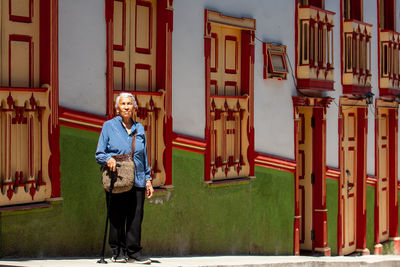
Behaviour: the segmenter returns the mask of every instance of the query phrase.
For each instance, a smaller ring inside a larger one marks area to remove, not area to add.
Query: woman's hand
[[[152,184],[153,183],[149,180],[147,180],[146,183],[146,195],[149,200],[153,195],[154,191]]]
[[[110,170],[114,172],[116,171],[116,160],[114,158],[110,158],[107,162],[107,165]]]

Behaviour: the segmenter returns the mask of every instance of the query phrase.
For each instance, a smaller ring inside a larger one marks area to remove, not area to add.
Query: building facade
[[[155,198],[146,202],[142,244],[149,255],[225,254],[244,254],[299,255],[312,252],[324,255],[335,255],[400,253],[398,184],[398,104],[400,100],[400,35],[399,0],[378,0],[366,3],[362,0],[286,0],[282,1],[198,0],[64,0],[43,0],[11,1],[2,0],[0,8],[1,37],[0,138],[0,255],[5,256],[74,256],[95,255],[100,251],[105,217],[105,204],[99,169],[93,158],[102,124],[114,116],[114,99],[121,92],[130,91],[138,101],[136,119],[144,125],[148,142],[148,156],[156,189]]]

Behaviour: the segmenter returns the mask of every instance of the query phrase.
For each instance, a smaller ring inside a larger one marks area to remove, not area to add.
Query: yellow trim
[[[183,146],[181,147],[186,147],[202,151],[204,151],[207,149],[202,147],[191,145],[190,145],[183,143],[175,141],[173,141],[172,144],[174,145]]]
[[[280,167],[288,169],[295,170],[295,167],[293,167],[286,165],[275,163],[270,162],[266,161],[259,160],[255,159],[256,164],[257,163],[261,163],[263,164],[270,165]]]
[[[102,129],[102,126],[94,124],[84,122],[76,120],[69,119],[60,117],[59,120],[62,121],[73,123],[75,124],[89,126],[95,128]]]

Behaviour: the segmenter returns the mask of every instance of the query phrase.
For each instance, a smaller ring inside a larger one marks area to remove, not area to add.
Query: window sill
[[[216,188],[229,186],[240,185],[248,184],[256,178],[255,176],[251,176],[249,177],[236,178],[230,179],[216,180],[212,181],[208,181],[204,182],[205,186],[211,188]]]
[[[48,199],[47,201],[34,203],[24,204],[14,205],[10,206],[6,206],[0,207],[0,216],[14,215],[21,214],[36,212],[40,212],[52,210],[55,204],[56,205],[60,203],[64,199],[60,198],[54,198],[52,199]]]

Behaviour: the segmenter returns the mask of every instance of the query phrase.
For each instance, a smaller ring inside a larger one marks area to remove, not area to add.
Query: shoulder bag
[[[104,189],[108,192],[115,194],[126,192],[132,189],[134,182],[135,165],[134,160],[134,155],[136,140],[136,134],[133,135],[132,140],[131,153],[129,154],[116,155],[112,157],[116,160],[116,172],[111,171],[108,167],[103,167],[102,178],[102,182]]]

